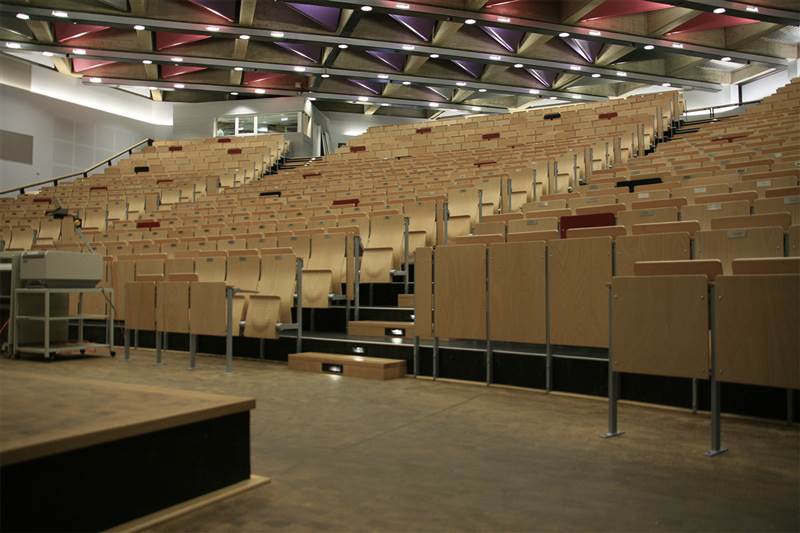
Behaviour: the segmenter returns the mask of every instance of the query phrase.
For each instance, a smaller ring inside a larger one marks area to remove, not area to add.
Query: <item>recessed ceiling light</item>
[[[257,88],[259,89],[255,89],[255,93],[259,94],[263,94],[267,92],[266,91],[265,89]]]
[[[269,34],[273,37],[278,38],[283,38],[285,35],[285,33],[281,31],[273,31]]]
[[[498,17],[497,18],[498,22],[505,23],[510,23],[511,21],[511,20],[509,17],[501,16]]]
[[[373,8],[371,6],[365,5],[365,6],[360,7],[361,11],[368,12],[372,11]]]
[[[50,57],[54,56],[54,53],[47,51],[42,52],[42,54],[43,56]]]
[[[230,92],[229,94],[233,96],[238,96],[239,93],[237,92]]]
[[[673,43],[672,46],[674,48],[681,49],[683,48],[683,44],[681,43]]]
[[[471,18],[469,18],[465,20],[464,23],[468,25],[471,25],[476,23],[476,20]]]
[[[479,106],[472,106],[471,109],[473,111],[481,111],[481,107]]]
[[[615,74],[619,77],[627,77],[627,73],[622,71],[619,71]]]
[[[175,56],[177,57],[172,57],[169,59],[173,62],[182,62],[184,58],[180,57]]]
[[[408,50],[408,51],[416,49],[414,45],[406,44],[405,44],[402,46],[403,50]]]
[[[671,83],[667,82],[665,82],[660,85],[663,87],[671,87]]]
[[[30,16],[24,13],[17,13],[15,17],[21,20],[29,20]]]
[[[331,76],[328,74],[321,74],[321,77],[324,78],[328,78]]]
[[[294,66],[293,69],[296,72],[304,72],[306,71],[306,67],[302,66]]]
[[[466,82],[462,81],[458,81],[460,82],[456,82],[456,85],[461,87],[466,86]]]
[[[384,73],[382,73],[377,75],[377,77],[380,79],[388,79],[389,77],[389,75]]]
[[[590,76],[593,78],[597,78],[601,77],[601,74],[597,73],[594,73]]]
[[[409,4],[405,3],[396,3],[395,6],[396,8],[401,9],[410,9],[411,6]]]
[[[52,16],[59,18],[68,18],[69,14],[65,11],[58,10],[54,10],[51,12]]]
[[[514,63],[514,68],[523,68],[524,65],[521,63],[516,63],[515,65]]]
[[[570,37],[570,33],[566,32],[562,32],[558,34],[559,37],[564,38]]]
[[[388,103],[381,103],[380,105],[384,107],[387,107],[391,105]]]
[[[177,89],[181,89],[185,88],[185,85],[180,83],[177,83],[172,86]]]
[[[86,55],[86,50],[77,48],[72,50],[72,53],[76,55]]]
[[[243,71],[243,67],[237,66],[238,67],[234,67],[233,70],[239,72]]]
[[[487,92],[487,89],[483,88],[479,88],[478,91],[478,92],[483,93]]]
[[[722,7],[718,7],[717,9],[716,7],[713,11],[714,14],[722,14],[726,12],[726,9]]]
[[[556,100],[557,98],[556,96],[552,96],[548,98],[551,100]]]
[[[352,100],[347,101],[348,104],[352,104],[356,103]]]
[[[92,77],[88,80],[92,83],[101,83],[102,81],[102,79],[98,77]]]
[[[369,100],[369,98],[365,96],[360,96],[356,99],[358,99],[358,101],[365,102]]]
[[[405,86],[411,85],[411,82],[409,81],[404,81],[403,80],[402,85],[407,85]]]
[[[429,104],[427,104],[431,107],[438,107],[439,105],[438,103],[434,102],[429,102]]]
[[[14,42],[7,42],[6,45],[7,48],[15,49],[19,49],[21,48],[21,44]]]
[[[575,94],[571,96],[574,99],[581,99],[582,97],[582,96],[578,94]]]
[[[152,64],[152,60],[144,59],[146,60],[142,60],[142,63],[146,65]]]
[[[240,39],[244,40],[248,40],[252,37],[249,35],[243,34],[239,36]]]
[[[138,24],[133,26],[133,29],[137,31],[143,31],[147,28],[143,25]]]
[[[745,8],[747,12],[753,12],[757,13],[759,10],[759,8],[755,6],[746,6],[746,8]]]
[[[216,26],[206,26],[205,29],[210,32],[216,32],[220,31],[220,27]]]
[[[643,47],[646,50],[652,50],[656,47],[653,45],[648,44]]]
[[[348,45],[346,44],[339,44],[338,47],[340,49],[347,49],[348,47]]]
[[[537,89],[529,89],[529,94],[538,94],[541,92]]]
[[[309,97],[308,100],[311,101],[316,101],[316,97]]]
[[[279,120],[284,121],[288,121],[288,117],[281,117],[281,119]]]
[[[435,59],[440,57],[439,54],[433,53],[434,54],[430,54],[429,57]]]
[[[153,91],[157,90],[157,87],[149,87],[148,89],[151,91]]]
[[[724,62],[728,62],[732,60],[732,58],[727,56],[723,57],[720,60]]]
[[[491,60],[498,61],[502,59],[502,57],[498,55],[490,55],[489,58]]]
[[[597,30],[590,30],[589,33],[589,35],[594,36],[601,36],[602,34],[603,33]]]
[[[581,66],[577,65],[571,65],[570,68],[570,70],[576,71],[580,71],[582,68]]]

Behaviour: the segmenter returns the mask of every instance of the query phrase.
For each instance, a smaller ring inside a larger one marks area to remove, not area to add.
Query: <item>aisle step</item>
[[[374,321],[360,320],[358,321],[352,321],[348,322],[348,335],[357,336],[386,337],[413,338],[414,334],[414,322],[384,321]]]
[[[403,377],[406,375],[406,362],[402,360],[373,357],[351,355],[331,354],[319,352],[305,352],[288,355],[288,365],[290,369],[373,379],[385,380]]]

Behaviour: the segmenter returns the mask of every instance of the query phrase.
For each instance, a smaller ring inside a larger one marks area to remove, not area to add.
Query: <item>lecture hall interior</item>
[[[0,0],[0,532],[433,531],[535,532],[799,532],[800,513],[800,2],[789,0]]]

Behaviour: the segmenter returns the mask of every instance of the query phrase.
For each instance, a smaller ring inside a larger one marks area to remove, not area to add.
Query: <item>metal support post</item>
[[[507,187],[506,186],[507,192],[507,211],[504,208],[504,212],[512,213],[513,208],[512,204],[513,192],[513,179],[509,176],[506,181]]]
[[[537,169],[533,167],[532,174],[533,174],[532,179],[532,199],[533,201],[537,201],[538,192],[537,189]]]
[[[111,355],[115,356],[116,352],[114,348],[115,338],[115,333],[114,329],[115,323],[115,318],[114,307],[110,305],[107,305],[108,309],[107,314],[107,319],[108,323],[107,328],[107,341],[109,345],[109,350]],[[102,291],[106,291],[105,287]]]
[[[79,291],[78,296],[77,308],[78,318],[78,343],[83,345],[84,339],[84,330],[83,307],[83,301],[84,293]]]
[[[482,222],[483,212],[483,192],[480,188],[478,191],[478,223]]]
[[[162,350],[161,341],[162,339],[160,333],[157,329],[154,331],[155,341],[155,366],[161,366],[162,362]]]
[[[419,359],[420,339],[419,335],[414,337],[413,352],[413,374],[415,377],[418,376],[419,368]]]
[[[716,292],[713,284],[709,290],[709,321],[711,332],[711,357],[710,380],[711,431],[711,449],[704,453],[705,455],[711,457],[724,453],[728,450],[721,447],[721,421],[719,384],[716,377],[716,327],[715,320]]]
[[[259,356],[260,360],[265,358],[265,340],[263,339],[259,339]]]
[[[692,378],[691,387],[691,392],[692,396],[691,400],[692,410],[692,414],[696,414],[698,410],[698,381],[696,378]]]
[[[360,311],[360,278],[361,256],[361,251],[360,236],[356,235],[354,238],[355,264],[354,283],[355,287],[354,300],[354,320],[358,322]]]
[[[608,431],[603,435],[603,438],[610,438],[620,436],[625,432],[618,431],[618,415],[617,411],[618,391],[619,382],[618,376],[613,369],[612,321],[612,308],[613,288],[609,284],[608,291],[609,335],[608,344]]]
[[[791,388],[786,390],[787,404],[787,424],[790,425],[793,423],[794,417],[794,392]]]
[[[438,336],[434,336],[433,341],[433,346],[432,369],[432,376],[434,380],[438,378],[439,364],[439,340]]]
[[[573,188],[576,192],[579,184],[579,168],[577,162],[577,153],[573,152]]]
[[[551,318],[549,292],[549,268],[548,266],[549,260],[547,247],[545,247],[545,332],[546,336],[545,340],[546,346],[545,390],[549,393],[552,389],[552,357],[551,334]]]
[[[404,294],[409,294],[409,279],[410,275],[409,268],[409,217],[403,217],[403,252],[404,288]]]
[[[548,190],[548,194],[554,194],[558,193],[558,164],[557,160],[553,160],[553,169],[552,178],[556,184]]]
[[[448,243],[448,239],[449,209],[448,202],[445,200],[443,204],[444,222],[444,244],[446,245]]]
[[[130,359],[130,330],[126,327],[124,327],[123,332],[124,354],[124,359],[127,363]]]
[[[490,333],[491,319],[490,309],[491,295],[489,279],[490,255],[490,247],[485,247],[485,270],[486,274],[485,285],[486,304],[485,319],[486,349],[486,386],[490,385],[492,382],[493,356],[493,352]]]
[[[190,333],[189,336],[189,369],[193,371],[196,367],[197,343],[197,335]]]
[[[296,353],[302,353],[303,327],[303,306],[302,301],[303,289],[302,278],[303,262],[302,258],[297,258],[296,263],[296,292],[297,296],[296,309],[297,320]],[[356,307],[356,316],[358,313],[358,307]],[[357,284],[355,288],[359,288]]]
[[[233,287],[226,287],[226,322],[227,326],[226,345],[226,356],[225,373],[228,374],[232,373],[233,357],[233,297],[235,290]]]

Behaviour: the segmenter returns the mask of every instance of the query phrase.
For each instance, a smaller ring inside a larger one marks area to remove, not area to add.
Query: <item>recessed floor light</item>
[[[502,57],[498,55],[491,55],[490,54],[489,59],[492,60],[498,61],[502,59]]]
[[[410,51],[415,49],[415,46],[413,45],[405,44],[402,46],[403,50],[407,50]]]
[[[306,71],[306,67],[302,66],[296,66],[292,69],[296,72],[304,72]]]
[[[455,83],[457,84],[455,85],[462,87],[466,86],[466,82],[460,81]]]
[[[582,68],[581,66],[575,65],[571,65],[570,68],[570,70],[576,71],[580,71]]]
[[[538,94],[541,92],[537,89],[529,89],[529,94]]]
[[[407,85],[405,86],[411,85],[411,82],[409,81],[404,81],[403,80],[402,85]]]
[[[233,70],[239,72],[243,71],[243,67],[237,66],[238,67],[234,67]]]
[[[556,100],[557,98],[556,96],[552,96],[548,98],[551,100]]]
[[[369,100],[369,98],[365,96],[360,96],[357,98],[359,102],[360,101],[365,102]]]
[[[381,103],[380,105],[384,107],[387,107],[391,105],[388,103]]]
[[[671,83],[667,82],[661,84],[662,87],[671,87]]]
[[[339,44],[338,47],[340,49],[347,49],[348,47],[348,45],[346,44]]]
[[[520,63],[516,63],[515,65],[514,63],[514,68],[523,68],[524,65]]]
[[[398,9],[410,9],[411,6],[409,4],[405,3],[396,3],[395,6]]]
[[[388,79],[389,77],[389,75],[387,74],[382,73],[377,75],[377,77],[380,79]]]
[[[481,107],[479,106],[472,106],[471,109],[473,111],[481,111]]]
[[[42,51],[42,55],[48,57],[53,57],[54,55],[54,53],[48,51],[44,51],[43,53]]]
[[[431,54],[430,53],[429,57],[435,59],[440,57],[440,55],[435,53]]]
[[[54,10],[51,12],[52,16],[59,18],[68,18],[69,14],[65,11],[58,10]]]
[[[627,73],[622,71],[619,71],[615,74],[619,77],[627,77]]]
[[[169,59],[173,62],[182,62],[183,60],[183,58],[181,57],[172,57]]]
[[[149,87],[148,89],[151,91],[159,90],[156,88],[158,87]]]
[[[602,32],[595,30],[590,30],[589,33],[589,35],[594,36],[601,36],[602,34]]]
[[[498,17],[497,18],[498,22],[505,23],[510,23],[511,21],[511,20],[509,17],[501,16]]]
[[[281,117],[281,119],[279,120],[284,121],[288,121],[288,117]]]
[[[747,12],[753,12],[757,13],[759,10],[759,8],[755,6],[746,6],[746,8],[745,8]]]
[[[17,13],[16,16],[17,19],[24,20],[29,20],[30,18],[30,16],[24,13]]]
[[[720,60],[724,62],[729,62],[733,59],[731,57],[725,56],[727,57],[722,57]]]
[[[439,105],[438,103],[434,102],[430,102],[428,105],[431,107],[438,107]]]
[[[324,78],[330,78],[330,75],[328,74],[321,74],[321,77]]]
[[[571,98],[576,99],[582,99],[582,96],[577,94],[571,96],[573,97]]]
[[[672,46],[674,48],[682,49],[684,47],[682,43],[673,43]]]
[[[140,25],[138,24],[133,26],[133,29],[137,31],[143,31],[147,28],[143,25]]]
[[[316,97],[309,97],[308,100],[311,101],[316,101]]]

